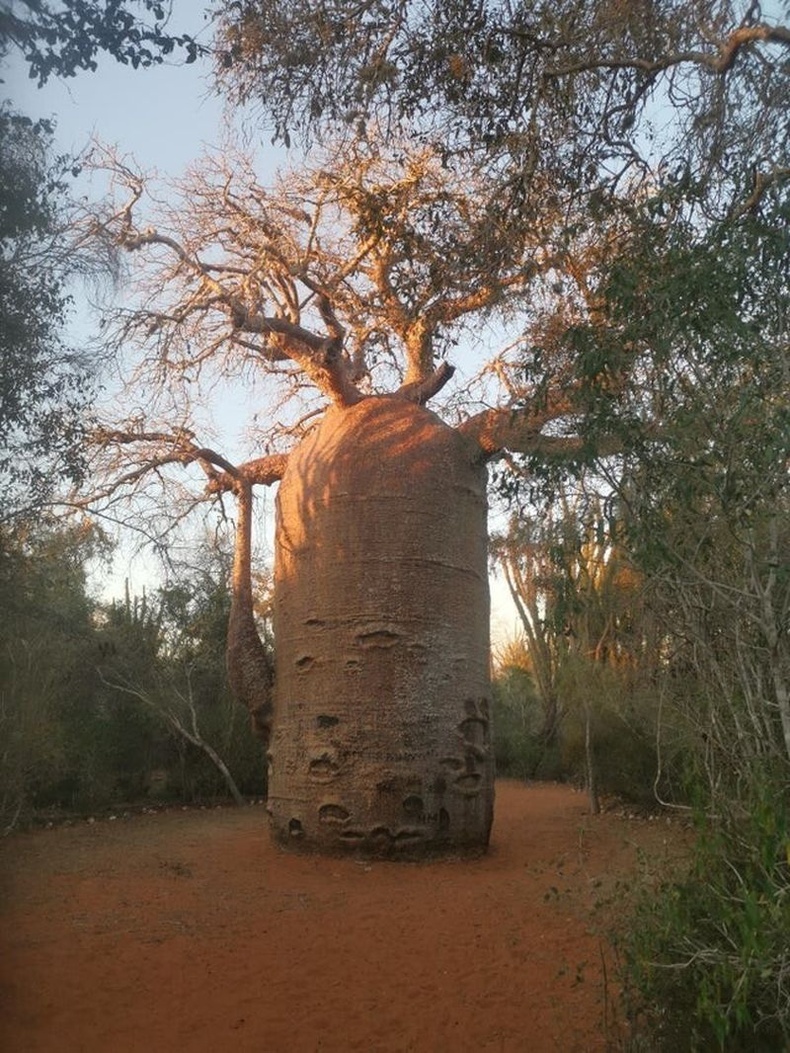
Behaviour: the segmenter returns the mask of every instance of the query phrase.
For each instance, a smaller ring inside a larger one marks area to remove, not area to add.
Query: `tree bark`
[[[432,413],[409,400],[369,397],[355,406],[330,409],[321,425],[292,454],[278,494],[274,613],[278,671],[268,802],[275,836],[286,844],[327,852],[357,851],[401,857],[485,849],[493,815],[493,756],[490,740],[489,621],[485,473],[478,449]]]
[[[229,619],[226,656],[229,684],[235,697],[246,706],[252,717],[253,729],[267,748],[270,739],[273,715],[274,668],[261,640],[255,623],[251,577],[251,537],[253,506],[252,486],[244,479],[238,478],[234,487],[237,500],[237,518],[232,575],[232,592]]]

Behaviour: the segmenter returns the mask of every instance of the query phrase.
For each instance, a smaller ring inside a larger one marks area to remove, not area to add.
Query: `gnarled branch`
[[[790,46],[790,29],[784,26],[774,26],[761,24],[753,26],[741,26],[719,43],[717,51],[709,53],[697,50],[688,50],[670,53],[657,59],[648,59],[635,56],[612,59],[596,57],[547,69],[547,77],[555,78],[596,69],[631,69],[649,74],[660,73],[671,68],[687,64],[693,64],[704,68],[715,74],[725,73],[731,68],[741,50],[749,45],[757,42],[777,43],[784,46]]]
[[[455,373],[455,367],[444,361],[424,380],[404,384],[395,393],[395,397],[423,405],[438,393],[447,383]]]
[[[138,233],[123,232],[120,237],[122,246],[132,251],[147,245],[159,245],[172,251],[184,266],[200,278],[201,283],[212,296],[215,303],[225,307],[234,329],[281,338],[281,349],[300,366],[321,391],[335,403],[341,405],[352,405],[362,397],[349,375],[347,364],[341,353],[344,331],[333,313],[327,296],[323,293],[318,295],[320,313],[330,330],[330,337],[323,337],[285,318],[267,315],[251,307],[214,277],[211,268],[192,255],[175,239],[151,229]]]
[[[535,404],[486,410],[468,419],[458,427],[460,432],[478,444],[486,460],[506,450],[513,452],[533,452],[548,438],[541,431],[548,422],[568,415],[572,410],[571,398],[566,394],[559,392]]]

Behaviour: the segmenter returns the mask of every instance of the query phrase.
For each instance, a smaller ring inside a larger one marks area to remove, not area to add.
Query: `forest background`
[[[683,811],[701,831],[688,875],[652,890],[623,945],[629,995],[666,1048],[783,1049],[790,1038],[790,566],[788,555],[788,233],[787,10],[701,2],[657,14],[649,5],[585,4],[590,30],[587,55],[566,61],[565,78],[595,72],[594,106],[575,85],[530,112],[532,121],[555,118],[538,131],[558,184],[535,183],[540,198],[575,181],[559,239],[556,214],[531,212],[530,192],[511,197],[511,224],[544,223],[537,235],[562,248],[524,300],[481,320],[482,332],[507,338],[475,390],[470,367],[455,398],[479,409],[503,386],[518,404],[559,378],[579,397],[545,444],[497,462],[493,485],[507,512],[490,548],[515,604],[522,632],[496,655],[496,746],[499,771],[527,778],[570,778],[586,785],[593,810],[607,793]],[[266,791],[259,749],[227,685],[224,663],[231,554],[221,506],[109,503],[95,452],[101,383],[126,366],[104,336],[78,348],[66,323],[77,278],[98,281],[111,308],[126,302],[122,256],[73,236],[89,213],[76,182],[88,160],[58,157],[50,126],[10,103],[3,109],[3,431],[1,817],[7,831],[33,819],[152,801],[259,797]],[[280,36],[259,41],[250,4],[217,5],[211,38],[167,28],[158,5],[64,5],[69,12],[134,10],[131,21],[81,22],[87,51],[59,46],[69,23],[48,23],[46,4],[3,5],[1,25],[8,59],[19,48],[36,76],[65,75],[92,62],[97,49],[134,66],[178,55],[170,77],[219,55],[220,79],[227,45],[259,59],[220,80],[228,107],[240,107],[252,129],[262,90],[275,137],[312,142],[340,124],[342,142],[368,132],[348,116],[350,101],[430,129],[426,98],[441,98],[448,114],[464,113],[490,178],[508,169],[521,114],[490,87],[505,59],[489,49],[495,24],[511,44],[537,31],[521,6],[458,3],[436,16],[431,47],[401,41],[389,60],[370,60],[387,5],[358,4],[364,42],[349,34],[290,55],[289,83],[278,81],[285,43],[313,24],[301,4],[267,6]],[[88,584],[88,570],[108,549],[107,517],[137,522],[169,563],[165,583],[140,594],[99,601]],[[568,32],[581,10],[571,4],[532,10],[544,42]],[[269,647],[267,569],[257,567],[258,624]],[[629,41],[640,60],[628,62],[605,51],[613,39]],[[473,69],[464,48],[486,36],[486,62]],[[97,179],[121,172],[117,155],[104,155]],[[352,4],[321,7],[322,17],[348,15]],[[583,442],[570,445],[562,422],[570,417]],[[439,48],[455,19],[464,32]]]

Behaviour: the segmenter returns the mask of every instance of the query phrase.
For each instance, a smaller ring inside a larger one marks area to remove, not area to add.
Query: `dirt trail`
[[[663,822],[586,815],[586,799],[566,787],[499,782],[491,854],[477,861],[412,864],[319,859],[284,854],[270,844],[263,809],[168,812],[12,836],[2,846],[3,901],[0,919],[0,1047],[8,1053],[137,1053],[252,1051],[259,1053],[464,1053],[473,1051],[587,1053],[613,1048],[616,1031],[604,995],[602,942],[593,906],[636,868],[636,847],[660,859],[679,842],[678,829]]]

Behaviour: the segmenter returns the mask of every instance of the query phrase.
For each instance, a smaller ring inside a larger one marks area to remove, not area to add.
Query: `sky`
[[[210,89],[209,69],[199,61],[187,66],[170,63],[136,71],[101,56],[98,71],[81,73],[72,79],[54,79],[39,89],[20,60],[10,56],[3,70],[4,92],[18,110],[34,118],[54,118],[56,122],[56,146],[58,150],[79,156],[94,139],[118,146],[122,153],[131,155],[141,167],[167,177],[177,177],[208,148],[221,146],[225,127],[223,103]],[[137,552],[137,542],[127,539],[120,542],[112,568],[99,568],[93,584],[104,599],[122,595],[127,578],[133,591],[154,586],[158,576],[152,559]],[[516,615],[502,580],[492,581],[492,638],[500,643],[516,633]],[[263,130],[256,145],[257,167],[262,181],[273,175],[279,165],[294,157],[269,143],[270,136]],[[174,28],[207,37],[201,7],[192,0],[174,0]],[[273,496],[269,491],[261,494],[263,549],[271,549]],[[85,339],[95,320],[84,302],[78,307],[74,324],[76,339]],[[228,423],[239,415],[228,405],[224,417]]]
[[[57,120],[57,145],[68,151],[80,153],[94,136],[111,143],[117,142],[147,166],[154,166],[165,172],[177,174],[199,153],[202,145],[216,141],[222,115],[221,101],[211,94],[200,63],[179,67],[172,63],[146,69],[133,70],[101,55],[96,73],[83,72],[70,79],[52,79],[41,89],[29,78],[24,64],[11,60],[6,70],[6,87],[18,108],[32,116],[54,116]]]

